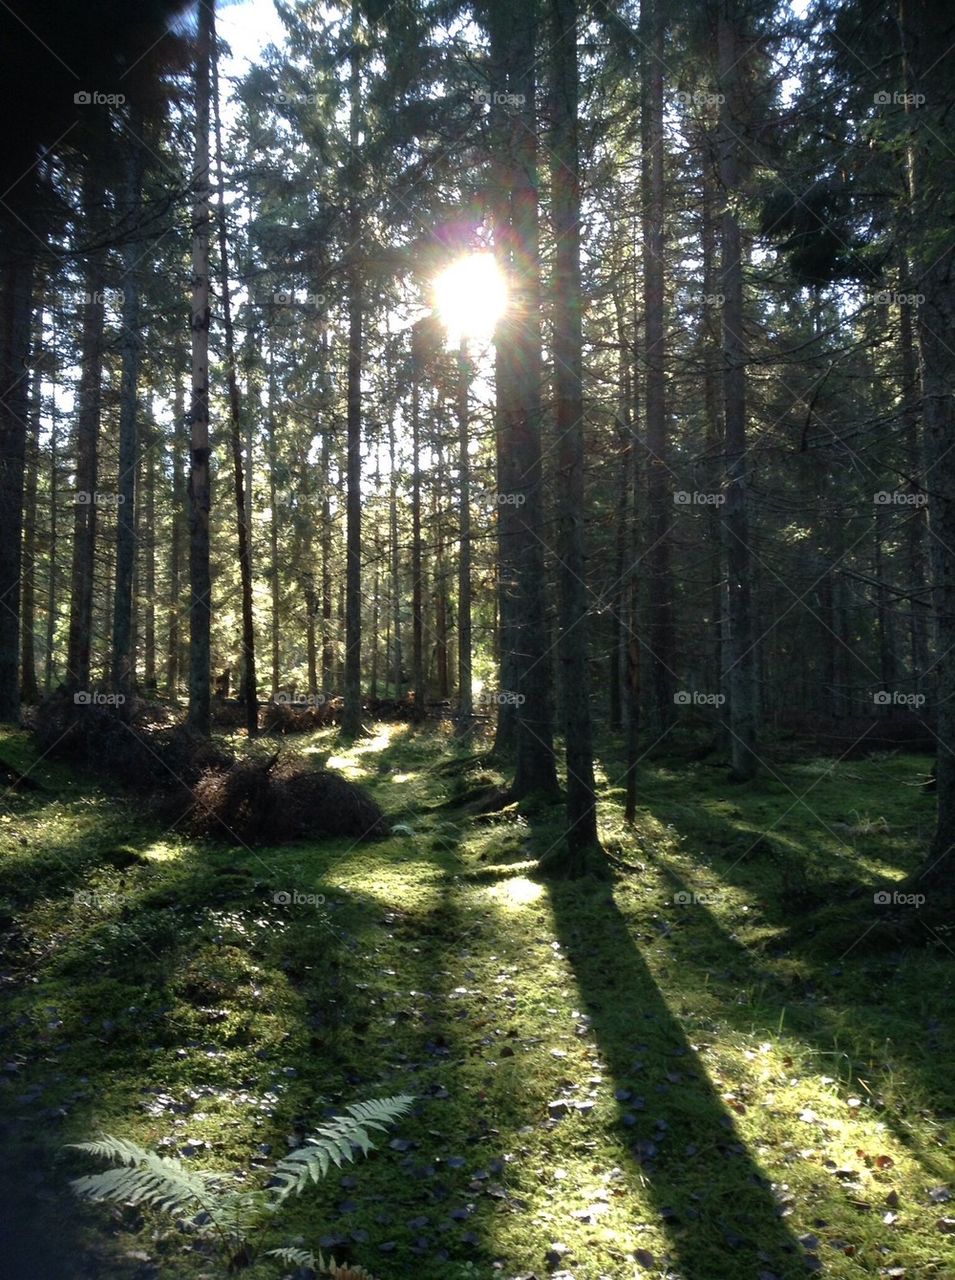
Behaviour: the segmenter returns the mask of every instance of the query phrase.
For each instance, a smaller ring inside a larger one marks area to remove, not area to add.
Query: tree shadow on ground
[[[672,1243],[672,1263],[684,1280],[768,1280],[769,1275],[794,1280],[807,1274],[802,1251],[781,1217],[781,1209],[766,1178],[741,1141],[731,1114],[709,1080],[706,1070],[665,1001],[641,954],[609,887],[556,884],[549,889],[558,938],[571,965],[601,1054],[618,1086],[643,1100],[634,1125],[622,1132]],[[626,1098],[620,1111],[629,1110]]]

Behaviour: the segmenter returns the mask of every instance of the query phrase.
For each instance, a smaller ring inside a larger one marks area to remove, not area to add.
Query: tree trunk
[[[269,573],[271,608],[270,613],[271,697],[274,702],[280,687],[280,639],[281,599],[279,565],[279,539],[277,489],[277,456],[275,414],[275,403],[276,399],[274,365],[274,352],[270,351],[268,383],[267,428],[267,450],[270,517],[270,560]]]
[[[674,715],[675,669],[671,535],[674,512],[670,469],[665,376],[666,344],[665,317],[665,199],[664,184],[665,138],[663,126],[664,74],[664,24],[660,10],[660,0],[643,0],[641,7],[641,38],[644,50],[642,82],[641,159],[644,312],[646,378],[644,394],[647,456],[647,524],[648,692],[656,726],[663,731]]]
[[[93,602],[98,493],[98,442],[100,417],[103,352],[105,252],[94,248],[89,254],[85,279],[86,294],[81,342],[81,372],[76,414],[76,492],[74,520],[70,610],[67,657],[67,685],[75,691],[87,691],[90,685]],[[99,227],[104,196],[96,161],[89,160],[84,178],[83,206],[91,228]]]
[[[334,660],[335,650],[332,633],[333,599],[331,567],[332,545],[332,534],[330,500],[330,480],[329,473],[330,461],[329,438],[327,429],[322,435],[321,458],[321,471],[323,490],[321,512],[322,516],[321,535],[321,585],[322,641],[321,663],[322,669],[322,691],[326,696],[331,692],[334,678]]]
[[[352,0],[349,105],[349,134],[348,185],[349,190],[347,299],[349,336],[348,340],[347,379],[346,604],[344,704],[341,730],[343,739],[354,739],[360,733],[362,718],[361,675],[362,586],[361,453],[362,409],[361,401],[363,300],[362,287],[362,214],[359,202],[360,163],[359,148],[361,113],[360,90],[360,51],[357,37],[358,11],[357,0]]]
[[[741,230],[733,203],[740,188],[740,48],[728,8],[734,0],[722,0],[719,11],[718,38],[721,102],[719,120],[719,171],[724,205],[721,219],[723,372],[723,389],[726,469],[722,527],[729,589],[729,638],[728,649],[729,725],[733,779],[741,781],[751,778],[757,770],[754,641],[750,591],[751,564],[747,506],[746,377],[747,347],[744,329],[743,276]]]
[[[29,386],[27,368],[30,351],[35,248],[32,234],[27,233],[14,221],[2,223],[3,243],[0,252],[0,435],[0,722],[17,723],[20,711],[20,625],[19,618],[22,553],[22,520],[24,467]]]
[[[467,338],[462,335],[457,354],[457,388],[456,411],[458,434],[458,461],[459,483],[458,506],[458,687],[457,734],[462,737],[468,736],[472,727],[473,702],[472,667],[471,517],[470,504],[470,442],[469,393],[472,374]]]
[[[54,371],[50,398],[49,489],[50,509],[48,531],[48,581],[47,586],[44,691],[48,695],[52,688],[55,674],[55,661],[54,644],[56,628],[58,592],[59,511],[58,496],[60,479],[59,474],[59,457],[58,412],[56,400],[56,375]],[[52,350],[56,350],[55,327],[50,341]]]
[[[215,36],[214,0],[199,0],[195,72],[195,104],[196,126],[192,226],[192,378],[189,494],[190,512],[190,663],[188,724],[197,732],[208,737],[211,727],[211,593],[210,544],[211,481],[209,431],[209,371],[208,364],[210,313],[209,234],[211,215],[209,158],[210,90],[210,59]]]
[[[242,683],[241,696],[244,702],[247,734],[250,739],[258,735],[258,703],[255,658],[255,643],[251,554],[251,493],[246,487],[242,441],[242,416],[231,302],[228,243],[226,228],[225,186],[219,94],[217,49],[213,41],[211,60],[212,94],[216,148],[216,170],[218,190],[218,235],[221,301],[225,344],[227,384],[230,410],[230,447],[232,455],[238,555],[240,575],[242,627],[241,648]]]
[[[933,576],[933,597],[937,651],[937,825],[927,865],[917,878],[922,892],[931,895],[928,909],[947,913],[955,896],[955,678],[955,384],[955,355],[950,338],[955,329],[955,246],[952,242],[953,199],[951,185],[945,178],[947,113],[955,95],[955,69],[952,58],[939,54],[951,44],[951,12],[931,0],[912,0],[905,32],[911,48],[911,65],[915,90],[924,95],[917,119],[917,169],[913,178],[915,226],[921,238],[916,250],[918,289],[924,300],[918,307],[917,326],[922,375],[922,406]]]
[[[173,425],[171,447],[171,480],[170,581],[168,611],[167,674],[167,694],[174,702],[178,701],[178,693],[182,664],[180,619],[181,615],[181,590],[183,531],[183,516],[186,506],[183,465],[186,443],[183,437],[184,419],[184,377],[176,369],[173,399]]]
[[[577,0],[551,0],[551,44],[553,91],[551,154],[552,211],[555,246],[553,289],[553,374],[557,446],[557,550],[559,593],[559,651],[567,776],[567,848],[541,861],[552,871],[572,877],[607,870],[598,839],[591,725],[585,543],[585,473],[580,254],[580,195],[578,125]]]
[[[21,697],[24,702],[34,705],[40,698],[36,671],[35,642],[36,615],[35,598],[37,563],[37,503],[40,423],[42,415],[42,369],[40,361],[43,319],[41,311],[38,317],[38,338],[35,351],[27,428],[28,432],[25,460],[25,481],[23,507],[23,563],[21,613]]]
[[[423,595],[421,519],[420,416],[420,388],[424,359],[424,339],[421,326],[416,325],[412,332],[412,404],[411,408],[412,450],[412,599],[413,631],[412,678],[414,702],[414,718],[419,720],[423,716],[425,701]]]
[[[132,645],[133,581],[137,550],[136,505],[136,484],[140,461],[140,436],[138,418],[138,382],[143,345],[140,317],[140,279],[137,267],[142,248],[131,236],[140,206],[142,182],[145,166],[145,149],[141,141],[142,117],[134,112],[127,146],[125,183],[126,220],[130,228],[129,239],[123,250],[120,413],[119,418],[119,463],[117,485],[116,565],[112,627],[111,684],[114,692],[123,699],[121,711],[130,714],[135,682],[135,656]]]
[[[510,188],[511,302],[503,336],[507,363],[502,436],[513,466],[513,505],[516,514],[510,559],[515,575],[514,607],[510,637],[515,649],[513,665],[517,675],[517,756],[511,795],[516,799],[534,793],[551,796],[559,794],[554,757],[550,703],[550,671],[546,638],[544,535],[541,435],[541,332],[535,65],[537,24],[535,5],[514,6],[511,16],[509,88],[516,106],[503,113],[510,124],[509,153],[513,181]]]

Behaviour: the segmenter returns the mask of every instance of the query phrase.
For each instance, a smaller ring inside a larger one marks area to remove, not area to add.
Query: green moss
[[[213,1275],[209,1259],[154,1218],[73,1207],[65,1186],[74,1158],[57,1154],[64,1143],[106,1128],[212,1168],[249,1170],[272,1161],[342,1102],[408,1091],[420,1100],[398,1141],[287,1207],[270,1243],[346,1239],[332,1250],[389,1280],[545,1274],[554,1243],[567,1246],[558,1264],[579,1279],[666,1273],[711,1280],[770,1272],[787,1280],[807,1274],[802,1255],[816,1252],[834,1280],[880,1275],[894,1265],[926,1277],[946,1275],[947,1237],[935,1227],[946,1211],[928,1192],[952,1182],[952,959],[940,943],[904,947],[871,908],[874,886],[906,876],[927,843],[932,805],[916,786],[928,764],[915,758],[790,763],[727,797],[724,772],[704,762],[651,759],[639,772],[637,826],[624,826],[615,751],[602,752],[601,842],[632,867],[611,885],[549,884],[535,877],[535,860],[562,839],[560,806],[533,806],[480,818],[445,806],[462,775],[442,740],[398,729],[344,751],[330,732],[304,743],[311,757],[340,759],[408,829],[373,847],[342,840],[250,851],[180,841],[123,800],[50,775],[50,792],[10,795],[0,828],[0,891],[5,901],[7,1066],[0,1089],[11,1182],[27,1187],[30,1169],[45,1174],[48,1198],[11,1191],[28,1235],[59,1254],[43,1273],[70,1276],[71,1259],[91,1249],[107,1275],[133,1278],[144,1250],[169,1278]],[[3,742],[4,757],[29,768],[30,746],[22,733]],[[262,1260],[247,1275],[283,1274]]]

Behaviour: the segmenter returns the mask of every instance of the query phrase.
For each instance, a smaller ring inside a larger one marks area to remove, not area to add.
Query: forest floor
[[[10,1277],[199,1278],[221,1274],[201,1243],[154,1215],[76,1203],[66,1179],[95,1165],[62,1146],[107,1131],[213,1169],[261,1172],[335,1107],[377,1096],[412,1093],[418,1103],[368,1158],[331,1175],[276,1217],[268,1243],[320,1245],[387,1280],[643,1277],[695,1280],[787,1280],[804,1276],[955,1278],[955,1054],[952,945],[926,925],[919,943],[902,948],[872,894],[914,867],[931,831],[932,803],[918,786],[931,761],[901,754],[851,762],[791,758],[753,784],[729,788],[717,764],[661,757],[641,763],[637,829],[623,827],[619,759],[598,760],[604,842],[632,866],[613,885],[545,884],[533,878],[534,860],[561,836],[561,809],[539,807],[468,818],[456,800],[493,771],[446,767],[456,756],[447,738],[385,724],[347,751],[326,731],[289,745],[369,787],[399,827],[389,840],[357,847],[342,839],[252,850],[180,839],[124,798],[43,760],[29,774],[43,790],[7,792],[0,821],[0,925],[6,936],[0,1114],[6,1173],[2,1190]],[[3,759],[26,770],[35,758],[25,733],[0,738]],[[245,1275],[280,1277],[283,1266],[261,1259]]]

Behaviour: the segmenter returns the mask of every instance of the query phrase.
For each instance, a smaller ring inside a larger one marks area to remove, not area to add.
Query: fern
[[[298,1193],[325,1176],[331,1166],[353,1160],[359,1151],[366,1154],[374,1147],[368,1130],[381,1131],[408,1111],[414,1099],[406,1094],[349,1105],[343,1114],[320,1126],[303,1147],[279,1162],[271,1174],[284,1185],[274,1189],[237,1187],[214,1174],[186,1167],[179,1158],[155,1154],[128,1140],[107,1135],[71,1146],[114,1165],[104,1171],[71,1180],[74,1192],[85,1199],[147,1206],[166,1213],[178,1221],[190,1218],[192,1229],[202,1237],[217,1237],[231,1269],[246,1265],[255,1257],[251,1239],[289,1194]],[[336,1280],[375,1280],[363,1268],[343,1266],[305,1250],[287,1249],[271,1251],[271,1255],[296,1265],[309,1267]]]
[[[309,1137],[301,1148],[294,1151],[276,1166],[275,1175],[286,1184],[278,1192],[279,1201],[303,1190],[310,1181],[319,1182],[333,1165],[340,1167],[343,1161],[353,1161],[358,1149],[365,1155],[374,1147],[368,1129],[383,1131],[410,1108],[414,1098],[406,1095],[389,1097],[347,1106],[345,1115],[339,1116],[318,1128],[316,1135]]]
[[[212,1175],[186,1168],[178,1158],[160,1156],[148,1151],[129,1140],[105,1135],[100,1139],[73,1145],[77,1149],[114,1162],[118,1166],[99,1173],[74,1179],[71,1184],[76,1194],[87,1199],[149,1205],[174,1215],[182,1214],[199,1209],[210,1211],[215,1198]]]
[[[377,1280],[373,1275],[362,1267],[339,1264],[332,1258],[325,1259],[321,1252],[316,1255],[309,1251],[301,1248],[286,1247],[268,1251],[267,1256],[275,1257],[289,1265],[312,1270],[319,1274],[328,1276],[333,1280]]]

